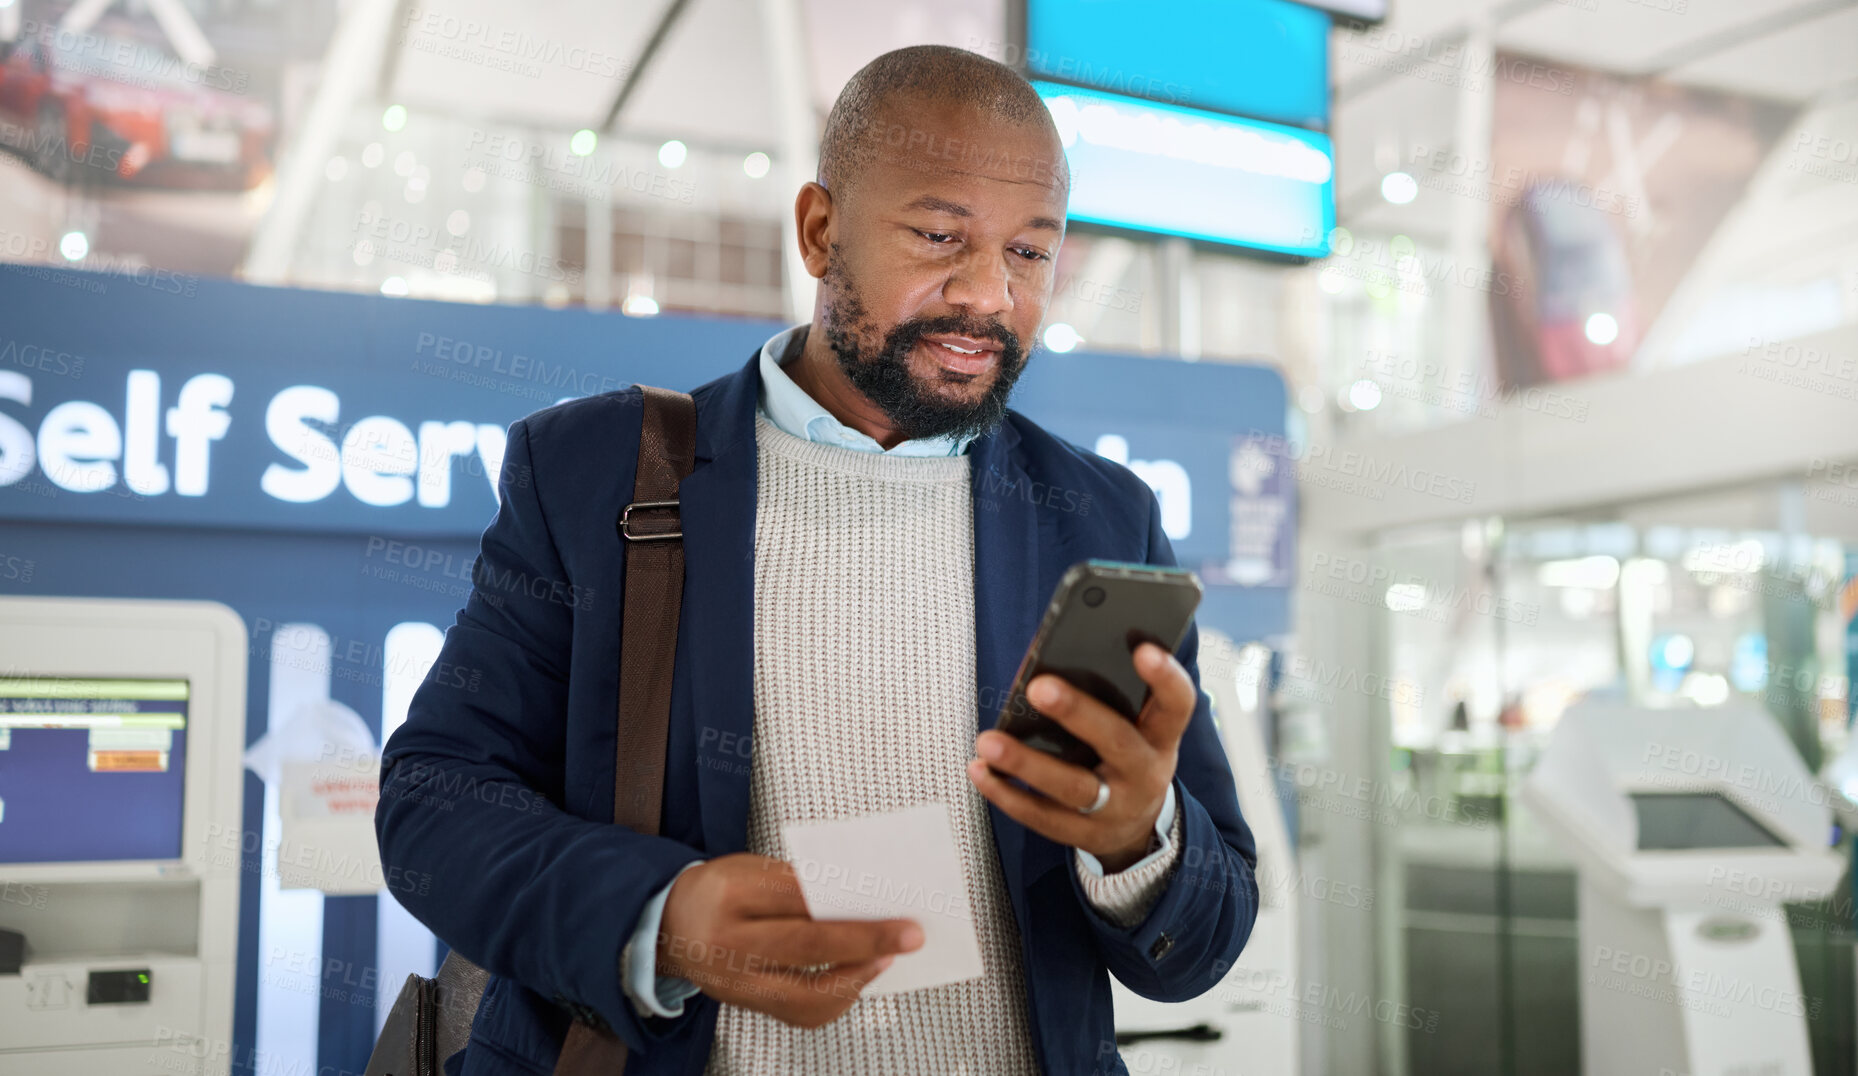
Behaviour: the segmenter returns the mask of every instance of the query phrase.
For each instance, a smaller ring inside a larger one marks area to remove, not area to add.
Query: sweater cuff
[[[621,980],[626,995],[641,1016],[675,1017],[683,1014],[685,1001],[700,991],[695,984],[680,977],[655,974],[655,956],[664,907],[677,875],[646,904],[633,933],[621,953]],[[683,867],[679,874],[699,864],[700,860]],[[636,959],[640,953],[646,954],[644,959]]]
[[[1121,929],[1128,929],[1140,923],[1165,890],[1167,882],[1180,857],[1180,848],[1183,841],[1183,812],[1178,809],[1174,788],[1170,785],[1168,799],[1157,821],[1157,848],[1143,859],[1125,870],[1104,875],[1099,860],[1080,850],[1074,850],[1074,869],[1087,901],[1101,917]],[[1161,824],[1168,824],[1166,837],[1159,834]]]

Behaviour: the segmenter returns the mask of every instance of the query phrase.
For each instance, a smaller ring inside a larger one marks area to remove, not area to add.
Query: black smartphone
[[[996,727],[1033,747],[1079,766],[1092,769],[1100,762],[1096,750],[1035,710],[1024,697],[1026,685],[1037,675],[1052,672],[1134,722],[1149,696],[1148,686],[1135,671],[1131,654],[1142,641],[1153,641],[1172,654],[1182,643],[1204,589],[1193,571],[1093,559],[1073,565],[1061,579],[1012,684]]]

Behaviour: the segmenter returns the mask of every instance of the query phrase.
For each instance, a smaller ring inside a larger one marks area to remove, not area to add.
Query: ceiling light
[[[1381,185],[1382,196],[1387,202],[1397,205],[1404,205],[1412,202],[1416,197],[1418,189],[1417,181],[1408,173],[1396,171],[1384,176]]]
[[[1615,558],[1608,556],[1590,556],[1582,558],[1546,561],[1537,568],[1537,579],[1541,585],[1553,587],[1573,587],[1601,590],[1612,588],[1619,581],[1620,565]]]

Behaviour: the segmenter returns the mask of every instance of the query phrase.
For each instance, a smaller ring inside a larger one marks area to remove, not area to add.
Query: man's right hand
[[[923,943],[922,928],[910,919],[816,921],[810,917],[796,877],[789,863],[761,855],[737,853],[710,860],[683,872],[674,883],[665,903],[656,950],[657,972],[685,978],[716,1000],[758,1011],[795,1026],[814,1028],[834,1021],[854,1003],[866,984],[893,961],[895,954],[919,949]]]

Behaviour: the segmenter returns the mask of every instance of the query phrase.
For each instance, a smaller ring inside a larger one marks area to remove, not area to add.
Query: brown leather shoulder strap
[[[684,576],[678,486],[694,464],[696,420],[694,401],[689,395],[642,385],[644,408],[633,498],[621,514],[617,530],[626,547],[626,575],[622,626],[613,821],[648,836],[659,833],[671,691]],[[616,1076],[624,1069],[627,1049],[617,1034],[577,1019],[570,1029],[554,1072],[558,1076]]]
[[[627,563],[623,615],[613,821],[643,834],[656,835],[659,830],[671,689],[684,573],[680,515],[677,508],[678,486],[694,461],[695,403],[688,395],[645,386],[640,449],[633,499],[623,516]]]

